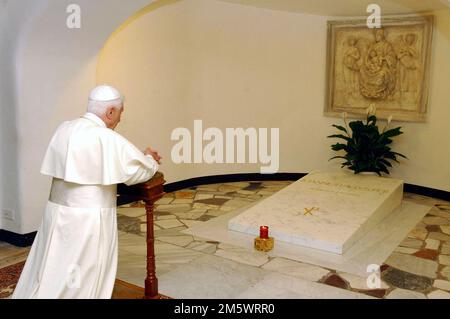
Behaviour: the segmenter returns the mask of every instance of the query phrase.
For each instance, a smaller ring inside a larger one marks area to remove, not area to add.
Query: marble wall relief
[[[382,28],[376,29],[367,28],[366,20],[328,21],[327,74],[328,87],[325,115],[332,116],[339,116],[344,111],[354,116],[365,115],[365,111],[370,104],[375,104],[377,108],[377,117],[386,118],[393,114],[395,120],[414,121],[425,121],[426,117],[429,77],[429,66],[433,20],[433,16],[408,16],[382,19]]]

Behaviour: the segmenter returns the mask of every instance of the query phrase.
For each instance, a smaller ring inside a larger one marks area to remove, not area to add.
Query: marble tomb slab
[[[374,227],[343,254],[338,254],[281,241],[275,241],[275,248],[266,254],[271,257],[282,257],[348,273],[360,276],[367,276],[367,266],[373,264],[382,265],[408,234],[433,207],[414,203],[405,199],[400,206]],[[250,251],[254,251],[254,235],[228,230],[228,221],[257,204],[253,203],[249,205],[202,223],[196,224],[185,230],[182,233],[246,248]]]
[[[263,200],[229,221],[228,226],[229,230],[241,232],[252,235],[257,236],[261,225],[269,226],[270,234],[275,240],[338,254],[343,254],[356,242],[388,215],[401,205],[403,194],[403,180],[376,176],[358,175],[348,172],[325,172],[315,171],[286,187],[270,197]]]

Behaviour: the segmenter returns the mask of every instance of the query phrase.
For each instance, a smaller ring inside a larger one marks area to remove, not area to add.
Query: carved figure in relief
[[[375,31],[375,42],[370,45],[368,52],[360,71],[360,91],[363,96],[370,99],[382,100],[393,94],[396,86],[396,76],[397,56],[391,43],[386,40],[384,29],[379,29]]]
[[[411,92],[412,93],[416,93],[418,90],[417,84],[418,82],[418,74],[420,69],[419,62],[419,55],[418,51],[415,47],[415,45],[417,38],[415,34],[410,33],[403,36],[403,35],[399,37],[398,46],[396,49],[397,53],[397,57],[399,61],[399,90],[403,93]]]
[[[347,42],[349,49],[345,53],[343,60],[343,66],[344,64],[343,73],[343,77],[346,84],[347,94],[351,95],[356,94],[359,90],[359,86],[358,79],[360,67],[359,62],[361,58],[361,54],[359,48],[355,45],[357,45],[357,39],[353,37],[348,37]]]

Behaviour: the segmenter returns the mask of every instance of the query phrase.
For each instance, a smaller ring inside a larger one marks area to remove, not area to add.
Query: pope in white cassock
[[[116,192],[118,182],[130,185],[147,181],[157,172],[161,157],[149,147],[143,152],[113,130],[120,120],[123,109],[123,101],[118,91],[110,86],[99,86],[92,91],[89,99],[88,112],[79,119],[62,123],[51,140],[42,165],[41,173],[53,177],[51,189],[42,222],[12,298],[111,298],[117,269],[118,239],[116,213]]]

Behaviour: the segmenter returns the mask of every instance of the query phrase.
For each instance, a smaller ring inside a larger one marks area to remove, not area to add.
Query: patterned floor
[[[405,193],[404,199],[434,207],[416,226],[396,249],[382,267],[382,289],[369,290],[366,286],[366,278],[359,277],[329,269],[277,257],[273,258],[262,253],[257,255],[253,252],[214,241],[193,237],[180,232],[197,223],[201,223],[267,197],[291,183],[284,181],[269,181],[267,182],[241,182],[198,186],[167,194],[157,202],[155,213],[155,228],[157,265],[158,277],[170,271],[174,266],[189,262],[200,254],[218,256],[235,262],[300,278],[323,285],[333,286],[358,295],[367,295],[379,298],[450,298],[450,202],[443,201],[417,195]],[[131,268],[127,268],[127,273],[121,272],[120,265],[125,264],[141,268],[144,266],[145,242],[144,238],[146,225],[144,204],[139,202],[118,208],[119,242],[119,268],[118,277],[123,280],[129,273]],[[9,259],[9,264],[5,262],[9,255],[14,249],[0,243],[0,268],[23,260],[27,250],[22,250],[18,256]],[[0,271],[0,298],[8,296],[14,288],[13,279]],[[133,264],[135,256],[139,261]],[[142,242],[139,246],[136,241]]]

